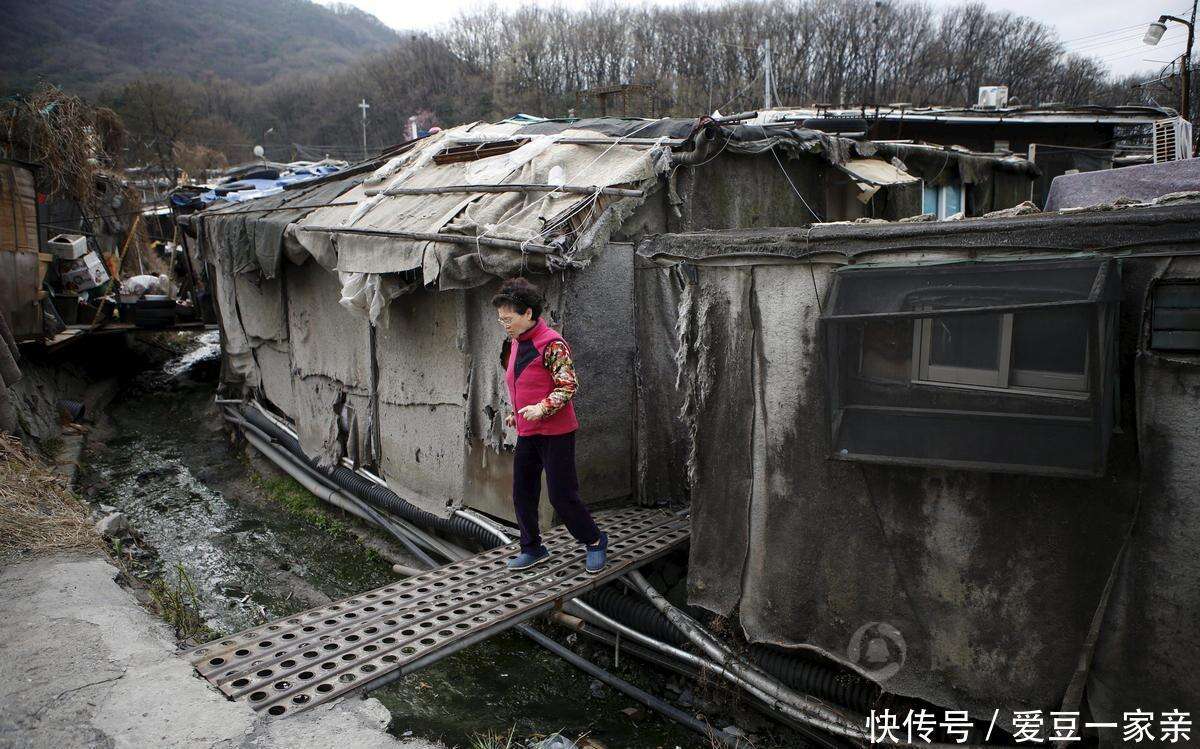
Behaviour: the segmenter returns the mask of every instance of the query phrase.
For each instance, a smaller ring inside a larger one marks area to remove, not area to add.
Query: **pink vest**
[[[573,399],[553,415],[534,421],[527,420],[519,414],[520,409],[540,402],[552,392],[555,386],[550,372],[544,365],[543,353],[546,345],[563,338],[540,318],[533,328],[520,335],[515,343],[510,340],[505,343],[507,352],[506,381],[515,415],[518,436],[565,434],[576,430],[578,425],[573,406]]]

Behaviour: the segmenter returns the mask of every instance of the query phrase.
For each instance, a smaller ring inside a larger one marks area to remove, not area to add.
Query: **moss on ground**
[[[250,471],[250,479],[255,488],[267,499],[277,504],[290,514],[323,531],[336,538],[351,535],[347,525],[325,510],[320,500],[293,478],[285,475],[269,477],[265,477],[255,471]]]

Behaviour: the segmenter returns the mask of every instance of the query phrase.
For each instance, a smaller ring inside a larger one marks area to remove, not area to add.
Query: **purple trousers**
[[[522,551],[536,552],[542,545],[538,521],[541,487],[541,476],[544,468],[550,502],[574,538],[583,544],[593,544],[599,541],[600,533],[588,509],[579,498],[575,458],[575,431],[566,434],[519,436],[516,443],[514,459],[513,498]]]

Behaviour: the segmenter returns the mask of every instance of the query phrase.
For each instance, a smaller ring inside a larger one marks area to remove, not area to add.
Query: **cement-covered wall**
[[[1099,652],[1111,662],[1107,677],[1125,710],[1159,683],[1172,700],[1194,703],[1196,649],[1181,657],[1172,641],[1200,611],[1194,588],[1169,578],[1170,565],[1196,571],[1196,527],[1185,504],[1195,501],[1196,383],[1189,368],[1139,363],[1137,421],[1133,421],[1132,363],[1149,275],[1134,268],[1124,276],[1121,307],[1123,420],[1111,446],[1108,474],[1102,479],[1084,480],[861,464],[829,460],[827,399],[819,315],[828,293],[831,264],[795,262],[735,265],[715,257],[712,262],[637,271],[639,308],[667,307],[638,325],[639,352],[679,346],[685,419],[665,419],[648,384],[669,379],[660,359],[637,358],[649,418],[638,421],[639,484],[655,488],[678,480],[678,471],[667,466],[688,451],[693,523],[688,600],[723,616],[735,616],[750,640],[821,651],[875,677],[880,673],[854,644],[886,624],[891,658],[903,665],[883,681],[885,689],[991,717],[993,709],[1078,709],[1079,690],[1067,691],[1089,652],[1087,642],[1142,494],[1143,549],[1125,562],[1124,622],[1109,621]],[[1158,677],[1156,658],[1178,657]],[[1148,607],[1155,606],[1153,632],[1144,629]],[[1156,434],[1159,446],[1146,453],[1146,434]],[[898,262],[906,252],[873,259]]]
[[[1158,715],[1171,710],[1184,710],[1200,701],[1200,656],[1194,642],[1196,621],[1200,619],[1200,588],[1195,583],[1200,570],[1200,421],[1200,357],[1183,354],[1165,355],[1145,350],[1145,327],[1137,329],[1139,344],[1130,399],[1136,407],[1136,423],[1141,471],[1138,520],[1132,531],[1100,631],[1093,668],[1087,687],[1089,704],[1101,721],[1121,721],[1130,704]],[[1195,258],[1181,257],[1138,263],[1151,280],[1200,279],[1200,262]],[[1103,736],[1102,746],[1122,745],[1117,734]],[[1148,308],[1131,306],[1136,313]]]

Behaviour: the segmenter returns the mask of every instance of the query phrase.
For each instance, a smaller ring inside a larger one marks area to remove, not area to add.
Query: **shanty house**
[[[347,456],[375,465],[396,493],[433,512],[466,505],[511,518],[509,450],[516,436],[504,426],[507,399],[498,358],[503,335],[489,301],[502,278],[529,273],[548,289],[548,317],[575,346],[582,428],[578,452],[582,490],[588,502],[631,499],[636,492],[638,396],[633,375],[634,359],[666,356],[662,351],[638,351],[634,333],[639,307],[634,293],[635,241],[653,233],[909,216],[921,213],[921,182],[877,154],[873,144],[790,127],[747,128],[732,122],[610,119],[476,124],[448,130],[402,146],[380,160],[254,201],[215,207],[189,218],[216,290],[227,358],[226,377],[296,424],[305,452],[328,464]],[[674,388],[672,380],[642,383],[643,395]],[[654,504],[667,497],[648,493],[638,499]]]
[[[641,244],[635,280],[638,308],[638,349],[667,355],[639,358],[638,474],[644,495],[679,490],[692,507],[689,602],[735,620],[751,641],[823,654],[881,683],[886,691],[962,711],[1012,730],[1015,711],[1082,711],[1083,720],[1124,725],[1126,710],[1151,711],[1156,717],[1197,703],[1197,648],[1185,646],[1200,610],[1195,549],[1200,545],[1200,264],[1195,194],[1144,205],[992,219],[679,233],[653,237]],[[1121,744],[1122,731],[1100,729],[1101,745]],[[654,384],[679,383],[664,399]]]
[[[854,108],[821,107],[764,110],[755,121],[765,123],[787,120],[830,131],[857,129],[876,140],[952,147],[973,153],[1014,153],[1026,157],[1041,172],[1033,187],[1032,201],[1043,207],[1053,178],[1068,173],[1110,169],[1128,159],[1150,158],[1151,131],[1157,123],[1177,118],[1177,112],[1168,108],[1138,105],[1108,106],[1048,104],[1032,106],[995,102],[985,105],[987,89],[981,90],[980,106],[968,107],[938,106],[917,107],[902,103]],[[989,208],[966,215],[980,215],[995,208]]]

